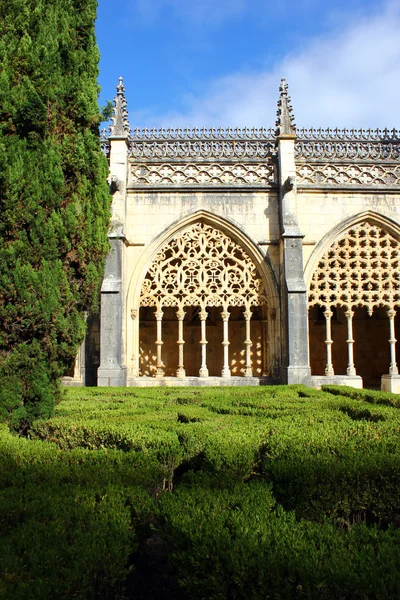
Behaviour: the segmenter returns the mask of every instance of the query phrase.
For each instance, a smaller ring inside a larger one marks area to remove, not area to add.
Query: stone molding
[[[201,164],[191,163],[131,164],[128,185],[134,187],[166,187],[171,186],[222,187],[272,187],[276,186],[276,169],[273,164],[241,163],[230,164],[210,162]]]
[[[378,187],[393,188],[398,188],[400,185],[400,164],[360,164],[354,163],[346,164],[332,163],[327,164],[309,163],[303,163],[297,164],[296,169],[297,185],[300,187],[309,187],[314,188],[338,186],[342,187],[351,186],[364,186],[374,188]]]

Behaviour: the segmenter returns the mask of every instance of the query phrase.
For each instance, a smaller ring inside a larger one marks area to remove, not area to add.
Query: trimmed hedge
[[[266,388],[194,389],[69,389],[51,419],[33,422],[30,440],[13,437],[4,426],[0,431],[0,554],[6,558],[0,580],[0,597],[33,598],[124,598],[124,581],[129,573],[129,594],[135,594],[135,563],[140,564],[140,554],[153,546],[164,547],[169,571],[162,576],[180,584],[184,599],[303,598],[326,600],[392,598],[399,596],[400,568],[399,524],[400,520],[400,413],[394,405],[349,397],[353,390],[334,394],[296,386]],[[166,569],[150,559],[155,569]],[[79,577],[81,567],[87,575]]]

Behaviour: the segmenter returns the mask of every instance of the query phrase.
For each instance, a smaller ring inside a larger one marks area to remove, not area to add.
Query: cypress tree
[[[58,382],[72,364],[85,332],[85,313],[96,301],[105,257],[108,251],[107,224],[109,219],[110,197],[106,181],[107,171],[106,161],[100,150],[97,76],[99,55],[94,32],[97,0],[0,0],[0,418],[7,419],[20,427],[27,426],[32,418],[50,415],[58,392]]]

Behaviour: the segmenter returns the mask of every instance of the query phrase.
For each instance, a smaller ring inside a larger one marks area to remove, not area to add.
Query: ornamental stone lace
[[[320,305],[328,309],[332,307],[341,306],[350,310],[357,306],[366,307],[370,316],[374,309],[380,306],[393,310],[396,306],[400,306],[400,274],[399,270],[400,254],[400,242],[386,231],[368,222],[364,222],[348,230],[340,239],[335,242],[323,256],[314,272],[310,287],[309,306]]]
[[[140,302],[141,306],[153,306],[159,309],[170,306],[182,309],[186,306],[199,306],[203,309],[213,306],[222,307],[226,310],[229,306],[242,306],[248,309],[252,306],[266,304],[267,300],[261,279],[253,262],[243,249],[224,233],[204,223],[195,223],[184,229],[157,254],[143,282]]]

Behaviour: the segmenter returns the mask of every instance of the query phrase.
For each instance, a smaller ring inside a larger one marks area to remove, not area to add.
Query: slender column
[[[331,337],[331,319],[333,314],[331,310],[327,309],[324,313],[326,320],[326,341],[325,339],[327,358],[327,362],[325,370],[325,376],[334,376],[334,371],[332,361],[332,348],[331,348],[333,341]]]
[[[352,321],[353,321],[354,312],[350,309],[344,313],[347,319],[348,339],[346,340],[348,347],[348,360],[347,375],[352,376],[356,376],[356,371],[354,363],[354,359],[353,346],[354,342],[353,335],[353,325]]]
[[[389,318],[390,332],[389,345],[390,343],[390,363],[389,374],[394,375],[398,375],[398,369],[396,361],[396,348],[395,327],[395,323],[394,321],[396,313],[392,308],[387,313]]]
[[[176,313],[178,320],[178,338],[177,342],[178,346],[178,368],[176,374],[178,378],[184,378],[186,375],[184,367],[183,349],[185,342],[183,338],[183,321],[186,313],[182,310],[178,310]]]
[[[246,338],[244,343],[245,345],[245,356],[246,360],[245,365],[245,377],[252,377],[253,375],[251,357],[250,353],[252,344],[250,333],[250,322],[252,314],[251,310],[245,310],[243,314],[244,314],[246,326]]]
[[[202,360],[201,365],[199,372],[199,377],[208,377],[209,373],[206,362],[206,347],[207,343],[206,334],[206,320],[208,315],[206,310],[203,308],[199,314],[199,316],[201,323],[201,340],[200,340]]]
[[[222,341],[223,349],[223,367],[221,375],[223,377],[231,377],[231,372],[229,366],[229,347],[228,324],[230,313],[227,311],[223,311],[221,314],[223,321],[223,343]]]
[[[262,326],[262,350],[261,348],[262,354],[262,375],[266,375],[268,370],[267,363],[267,351],[268,329],[268,320],[263,318],[261,322]]]
[[[161,308],[154,313],[156,318],[157,324],[157,338],[155,343],[157,348],[157,363],[156,378],[160,378],[164,377],[164,372],[162,358],[162,347],[163,343],[162,338],[162,318],[164,314]]]

